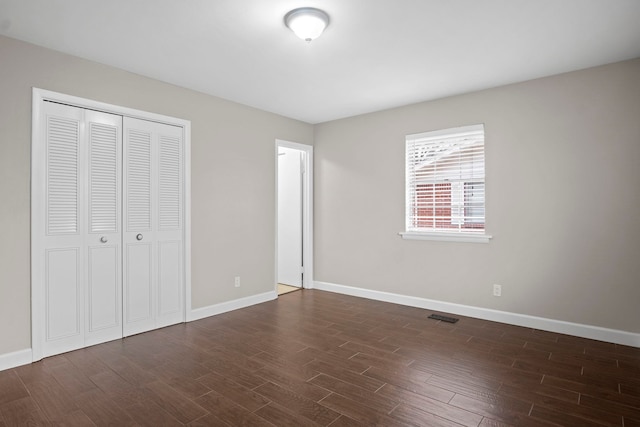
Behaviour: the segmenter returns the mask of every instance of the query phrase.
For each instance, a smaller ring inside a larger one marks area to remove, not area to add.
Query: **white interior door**
[[[123,288],[124,292],[124,336],[130,335],[184,321],[184,288],[183,271],[184,261],[183,240],[184,218],[183,208],[184,156],[183,132],[181,127],[125,117],[123,154],[124,176]]]
[[[43,356],[56,354],[116,338],[121,336],[120,253],[120,173],[121,117],[53,103],[45,102],[42,108],[41,148],[34,151],[34,190],[35,209],[44,215],[34,215],[32,233],[40,251],[34,252],[35,262],[44,268],[34,269],[34,285],[44,300]]]
[[[296,149],[285,147],[278,147],[278,154],[278,273],[278,283],[299,287],[302,287],[303,261],[303,196],[302,189],[304,152]]]

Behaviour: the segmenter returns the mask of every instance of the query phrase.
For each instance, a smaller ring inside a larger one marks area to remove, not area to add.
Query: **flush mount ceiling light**
[[[289,28],[300,38],[308,42],[310,42],[320,36],[329,23],[329,15],[320,9],[304,7],[292,10],[285,15],[284,19],[285,25]]]

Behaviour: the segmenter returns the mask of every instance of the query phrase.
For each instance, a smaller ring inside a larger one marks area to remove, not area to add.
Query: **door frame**
[[[276,139],[275,144],[275,263],[274,286],[277,294],[278,274],[278,164],[278,152],[280,147],[284,147],[298,150],[304,152],[302,189],[303,191],[302,201],[303,209],[302,215],[303,263],[303,272],[302,289],[313,289],[313,177],[313,146],[294,142]]]
[[[42,190],[36,187],[39,182],[35,177],[40,171],[35,169],[36,162],[43,154],[41,150],[45,148],[41,140],[43,123],[41,114],[43,103],[47,101],[59,103],[81,108],[130,117],[177,126],[183,128],[184,148],[184,229],[183,233],[184,255],[184,308],[183,323],[187,319],[191,310],[191,194],[190,154],[191,148],[191,123],[187,120],[101,102],[33,87],[32,93],[32,125],[31,148],[31,329],[32,361],[42,360],[45,320],[45,299],[40,284],[40,280],[33,280],[41,277],[43,269],[39,262],[39,252],[43,245],[41,238],[34,230],[34,223],[43,220],[44,211],[41,200],[37,196],[42,196]]]

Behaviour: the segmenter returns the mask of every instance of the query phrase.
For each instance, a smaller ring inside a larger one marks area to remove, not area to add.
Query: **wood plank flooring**
[[[120,426],[475,426],[640,426],[640,349],[463,317],[455,324],[428,319],[431,311],[312,290],[303,290],[281,296],[278,300],[190,323],[178,325],[46,359],[37,363],[0,372],[0,427],[19,425]]]

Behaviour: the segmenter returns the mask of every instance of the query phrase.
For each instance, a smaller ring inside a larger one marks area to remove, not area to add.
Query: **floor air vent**
[[[442,321],[450,323],[456,323],[459,319],[457,318],[449,317],[436,314],[433,314],[428,317],[428,318]]]

